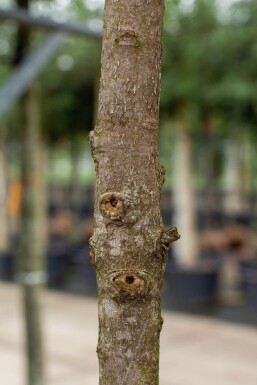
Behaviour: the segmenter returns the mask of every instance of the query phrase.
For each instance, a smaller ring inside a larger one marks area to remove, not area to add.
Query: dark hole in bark
[[[112,207],[116,207],[117,205],[117,199],[114,197],[113,196],[110,200],[110,203]]]
[[[127,284],[133,284],[134,282],[134,277],[132,276],[127,276],[126,279],[125,278]]]

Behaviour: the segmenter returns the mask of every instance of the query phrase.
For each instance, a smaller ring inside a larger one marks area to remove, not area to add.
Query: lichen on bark
[[[96,196],[94,218],[94,233],[90,241],[91,260],[96,270],[99,299],[99,341],[97,349],[100,369],[100,385],[158,385],[159,351],[159,336],[162,324],[160,308],[161,294],[168,245],[179,237],[175,230],[165,230],[163,226],[160,211],[161,190],[164,178],[164,172],[158,161],[158,137],[162,24],[164,7],[163,0],[106,0],[105,7],[101,79],[96,127],[90,134],[90,142],[96,170]]]

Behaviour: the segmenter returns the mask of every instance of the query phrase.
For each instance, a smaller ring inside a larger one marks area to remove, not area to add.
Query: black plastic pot
[[[251,276],[254,271],[257,275],[257,263],[252,261],[240,261],[239,263],[239,267],[241,275],[241,279],[243,283],[248,277],[250,274]]]
[[[241,277],[242,287],[244,291],[247,305],[257,310],[257,264],[256,262],[246,261],[241,261],[240,264]]]
[[[0,254],[0,279],[9,279],[12,277],[13,271],[13,257],[10,252],[9,254],[8,252],[6,253]]]
[[[55,280],[50,286],[69,292],[80,294],[92,295],[95,296],[97,292],[96,279],[95,272],[90,262],[89,257],[88,242],[82,240],[75,243],[70,247],[69,252],[68,260],[64,264],[64,271],[60,278]]]
[[[249,306],[257,311],[257,276],[253,276],[252,278],[247,280],[245,283],[245,289],[246,301]]]
[[[95,271],[90,263],[87,263],[81,266],[82,270],[81,272],[83,276],[84,281],[84,285],[85,293],[89,295],[96,295],[97,293],[97,288],[96,275]]]
[[[201,269],[187,270],[175,269],[172,271],[167,272],[164,285],[163,302],[165,307],[188,309],[196,307],[206,306],[215,303],[217,298],[219,270],[216,266],[205,270]]]
[[[76,265],[76,271],[74,274],[73,281],[76,279],[76,287],[73,283],[73,288],[77,291],[81,292],[88,295],[97,295],[97,287],[95,270],[91,264],[89,256],[89,249],[87,240],[82,242],[78,243],[75,248],[73,252],[73,260]]]
[[[51,283],[52,283],[63,275],[64,272],[67,265],[67,259],[66,255],[47,255],[47,266],[48,282]]]
[[[49,284],[55,283],[58,279],[62,277],[68,265],[70,253],[70,249],[69,244],[66,239],[56,236],[51,238],[47,252],[46,258],[47,268],[48,280]]]

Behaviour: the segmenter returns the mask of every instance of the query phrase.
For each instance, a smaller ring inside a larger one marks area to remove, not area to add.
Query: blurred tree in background
[[[211,130],[205,127],[210,121],[217,138],[230,138],[236,135],[250,136],[255,134],[256,110],[256,95],[255,91],[256,73],[256,55],[255,30],[256,6],[253,1],[243,1],[234,3],[224,16],[221,12],[221,2],[197,0],[187,7],[183,1],[167,0],[164,30],[164,44],[161,105],[162,111],[163,133],[161,143],[164,161],[170,170],[165,148],[170,152],[169,142],[165,139],[176,132],[166,122],[178,120],[180,111],[184,110],[185,106],[190,109],[190,125],[194,142],[198,147],[202,138],[208,139]],[[70,139],[71,125],[76,136],[91,129],[94,114],[93,99],[99,75],[100,59],[100,47],[98,43],[77,38],[70,38],[65,46],[49,64],[40,77],[42,84],[43,127],[45,140],[52,144]],[[62,3],[57,1],[49,3],[37,1],[32,3],[32,10],[50,16],[57,13],[60,19],[85,20],[94,23],[101,23],[102,9],[95,7],[93,11],[92,2],[79,1]],[[5,81],[10,70],[8,64],[13,60],[15,28],[13,24],[1,21],[1,30],[0,53],[1,57],[0,74],[1,83]],[[14,106],[6,118],[9,127],[18,127]],[[36,29],[33,33],[32,47],[46,34]],[[215,167],[221,168],[220,161],[214,159]],[[194,180],[199,181],[199,175],[194,174]],[[203,180],[199,184],[205,184]]]

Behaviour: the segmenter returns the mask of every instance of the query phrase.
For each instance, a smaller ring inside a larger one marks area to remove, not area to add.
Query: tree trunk
[[[225,161],[224,168],[224,186],[225,190],[224,201],[224,208],[225,212],[229,215],[237,215],[241,213],[243,208],[242,192],[243,188],[242,186],[241,169],[241,146],[239,140],[233,139],[227,143],[226,148]]]
[[[213,219],[215,208],[215,186],[216,182],[215,167],[215,158],[214,160],[215,152],[215,131],[214,120],[212,116],[208,115],[209,116],[205,116],[204,123],[204,128],[203,137],[205,142],[204,151],[204,164],[205,188],[204,186],[205,191],[204,218],[205,218],[204,225],[207,228],[213,228]]]
[[[0,121],[0,230],[0,255],[4,254],[8,251],[9,243],[9,231],[8,210],[7,199],[8,183],[7,160],[7,149],[6,140],[5,129],[4,125]]]
[[[44,383],[43,378],[43,363],[40,308],[40,294],[45,278],[43,262],[44,253],[43,246],[42,226],[42,206],[43,198],[41,194],[41,190],[42,184],[41,179],[43,178],[41,164],[42,166],[41,152],[39,112],[37,89],[31,87],[24,96],[21,103],[23,116],[22,123],[23,121],[22,133],[23,137],[22,150],[22,182],[23,186],[21,218],[21,237],[20,252],[18,264],[20,281],[23,286],[24,296],[24,307],[27,339],[26,337],[28,363],[28,385],[41,385]]]
[[[175,244],[175,255],[180,266],[187,267],[191,267],[195,265],[198,260],[199,256],[197,233],[196,212],[196,205],[193,187],[193,175],[191,154],[192,150],[190,133],[188,127],[188,111],[184,112],[180,123],[176,146],[174,164],[176,164],[174,182],[174,197],[173,202],[175,209],[175,219],[179,229],[183,235],[183,238],[179,242]]]
[[[27,379],[27,385],[43,385],[43,363],[40,308],[40,294],[45,277],[45,272],[43,268],[43,257],[44,253],[42,245],[44,237],[41,227],[42,223],[41,218],[43,198],[41,194],[42,183],[41,180],[45,177],[42,173],[42,168],[40,130],[40,113],[38,91],[34,84],[23,96],[20,103],[21,119],[22,154],[21,158],[22,185],[23,189],[22,193],[21,214],[20,227],[21,231],[20,238],[20,251],[18,261],[18,277],[23,288],[23,294],[26,335],[27,365],[28,370]],[[20,26],[18,29],[16,50],[14,59],[14,63],[18,65],[24,60],[29,48],[29,31],[27,26]],[[29,0],[16,0],[17,6],[27,10],[29,9]]]
[[[176,229],[164,230],[160,214],[160,196],[164,177],[163,170],[159,165],[157,144],[159,120],[158,116],[159,108],[160,75],[163,1],[157,0],[140,1],[136,0],[107,0],[105,4],[105,17],[102,58],[102,67],[98,114],[96,126],[89,136],[96,169],[96,178],[95,227],[93,236],[90,241],[91,259],[96,270],[99,296],[99,341],[97,350],[100,368],[100,385],[158,385],[159,349],[159,335],[163,321],[160,312],[161,291],[166,260],[166,250],[169,244],[178,237]]]

